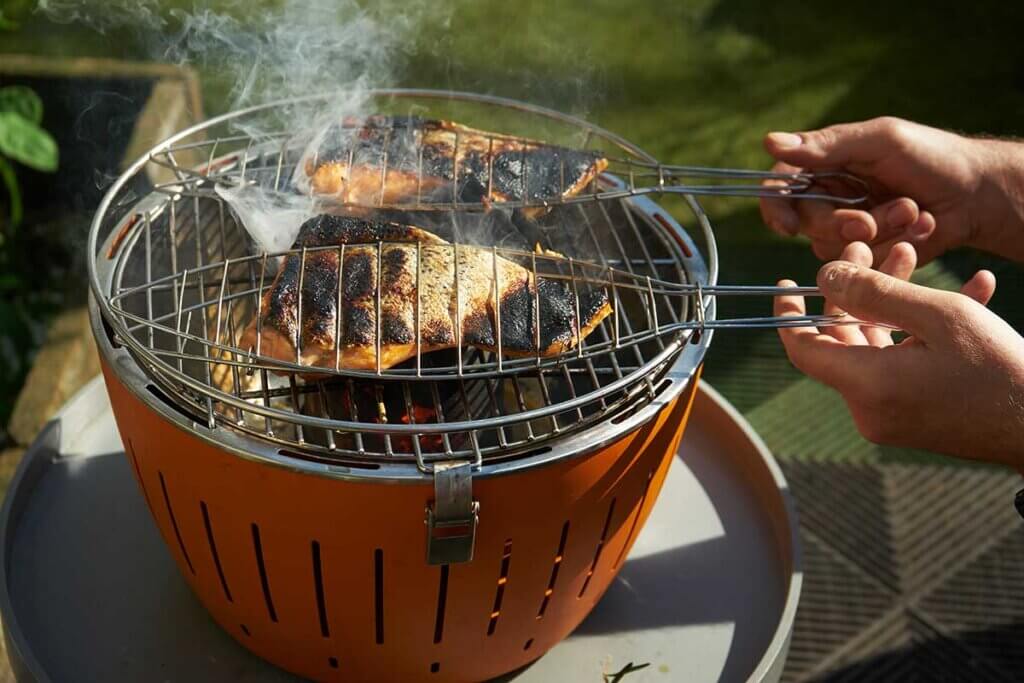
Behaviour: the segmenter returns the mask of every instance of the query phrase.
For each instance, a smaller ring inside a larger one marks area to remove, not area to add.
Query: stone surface
[[[21,446],[29,445],[49,418],[87,381],[99,372],[98,358],[91,332],[86,307],[80,307],[62,313],[51,323],[46,342],[38,354],[17,402],[7,430],[15,442]]]
[[[26,449],[22,447],[14,447],[0,451],[0,499],[1,501],[17,468],[20,463]]]

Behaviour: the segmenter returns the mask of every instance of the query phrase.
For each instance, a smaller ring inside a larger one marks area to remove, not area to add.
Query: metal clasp
[[[472,498],[472,463],[465,461],[438,464],[433,467],[435,500],[426,508],[427,544],[427,560],[429,564],[437,565],[468,562],[473,559],[476,530],[479,518],[479,503]]]

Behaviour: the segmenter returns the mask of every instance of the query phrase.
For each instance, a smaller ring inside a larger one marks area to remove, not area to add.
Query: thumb
[[[924,287],[845,261],[834,261],[825,265],[818,271],[817,284],[828,301],[850,314],[865,321],[883,323],[895,326],[926,341],[939,339],[944,333],[946,319],[953,308],[949,293]]]
[[[804,168],[844,167],[851,163],[866,163],[879,160],[891,152],[903,122],[887,117],[861,122],[835,125],[816,130],[798,133],[774,132],[767,135],[764,142],[766,150],[778,160]]]

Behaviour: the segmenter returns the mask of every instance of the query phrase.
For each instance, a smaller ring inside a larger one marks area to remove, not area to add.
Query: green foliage
[[[11,158],[37,170],[51,172],[57,169],[58,155],[56,143],[50,135],[38,125],[15,112],[7,111],[0,111],[0,152]]]
[[[42,102],[38,95],[29,87],[16,85],[0,88],[0,112],[12,112],[20,115],[25,119],[38,125],[42,121],[43,107]]]
[[[0,0],[0,30],[12,31],[18,29],[22,20],[34,9],[37,4],[35,0]]]
[[[20,188],[12,160],[37,170],[47,172],[55,171],[58,164],[58,150],[55,140],[41,126],[43,111],[42,101],[32,89],[22,86],[0,87],[0,175],[9,197],[9,228],[5,231],[0,231],[0,248],[21,222],[23,214]]]

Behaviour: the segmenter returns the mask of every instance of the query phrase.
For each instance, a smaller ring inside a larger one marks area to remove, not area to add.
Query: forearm
[[[976,210],[972,218],[970,245],[1019,262],[1024,262],[1024,142],[985,139],[971,141],[976,147],[979,181],[976,197]]]

